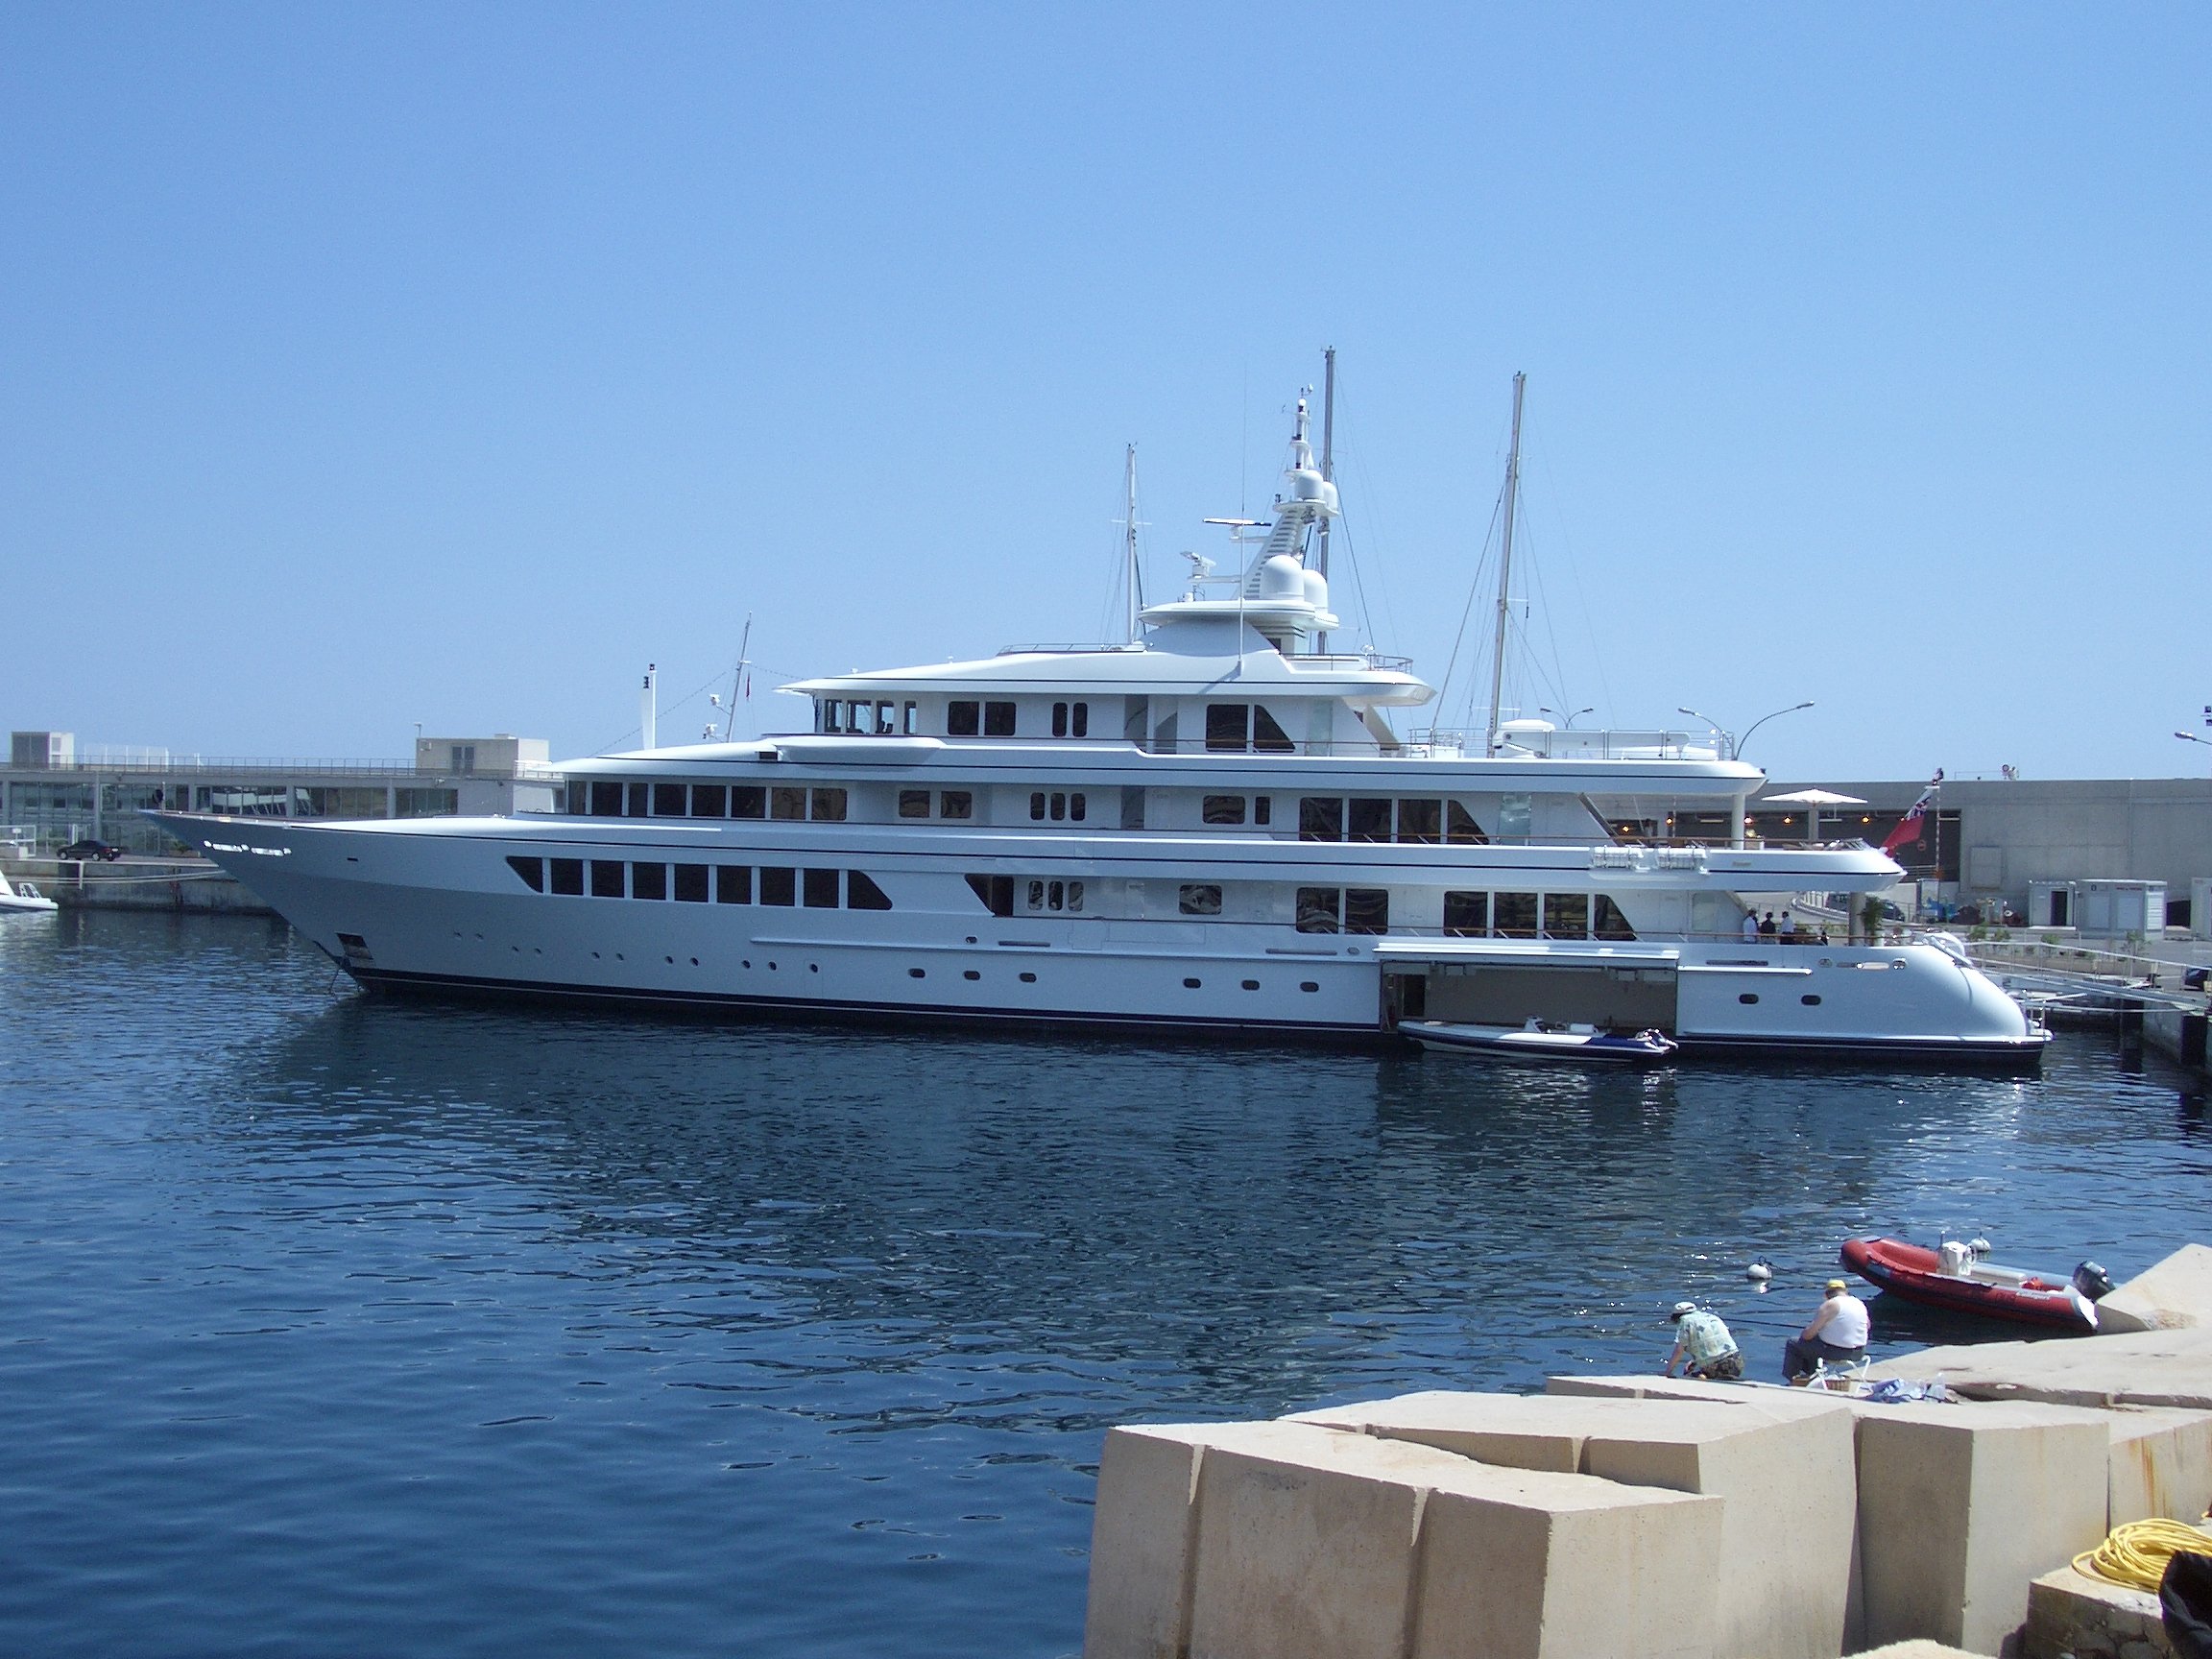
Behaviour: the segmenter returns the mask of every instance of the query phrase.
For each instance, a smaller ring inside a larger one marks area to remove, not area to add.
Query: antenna
[[[1509,584],[1517,498],[1525,373],[1517,372],[1514,376],[1510,447],[1504,490],[1500,584],[1498,595],[1489,722],[1485,736],[1485,754],[1495,753],[1501,711],[1503,666],[1509,616]]]
[[[640,706],[642,749],[651,750],[657,746],[657,665],[649,663],[642,682],[640,692]]]

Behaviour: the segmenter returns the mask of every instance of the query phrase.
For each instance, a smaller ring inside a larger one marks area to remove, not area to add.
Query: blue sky
[[[234,755],[397,756],[428,731],[541,734],[566,755],[624,741],[648,659],[673,703],[726,673],[753,613],[756,728],[790,722],[775,679],[1099,637],[1109,612],[1123,444],[1139,444],[1149,583],[1168,587],[1184,548],[1220,551],[1198,519],[1266,500],[1298,388],[1340,349],[1339,469],[1372,642],[1440,677],[1492,522],[1512,372],[1529,374],[1525,520],[1544,671],[1524,701],[1597,709],[1582,724],[1672,722],[1685,703],[1734,726],[1812,698],[1760,732],[1748,757],[1792,778],[2202,774],[2212,753],[2172,737],[2212,699],[2203,585],[2211,545],[2212,12],[2181,6],[1377,8],[15,5],[0,16],[0,547],[12,624],[0,661],[0,718],[101,742]],[[697,733],[698,702],[665,714],[663,738]]]

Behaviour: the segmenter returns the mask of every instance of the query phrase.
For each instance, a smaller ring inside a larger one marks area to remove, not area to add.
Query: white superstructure
[[[1745,935],[1746,896],[1859,895],[1888,888],[1900,870],[1864,844],[1745,845],[1743,809],[1764,775],[1683,732],[1576,732],[1511,721],[1469,743],[1398,735],[1389,713],[1433,698],[1402,661],[1314,648],[1338,622],[1307,543],[1337,511],[1336,491],[1313,465],[1302,402],[1285,488],[1246,569],[1219,579],[1198,566],[1184,595],[1142,610],[1138,639],[1116,647],[1023,647],[977,661],[809,680],[810,733],[620,754],[568,764],[560,810],[548,815],[336,823],[158,815],[265,899],[366,986],[760,1010],[1385,1038],[1402,1016],[1517,1024],[1532,1018],[1671,1032],[1688,1046],[1912,1052],[2032,1062],[2045,1040],[2011,999],[1960,957],[1924,940],[1799,943]]]

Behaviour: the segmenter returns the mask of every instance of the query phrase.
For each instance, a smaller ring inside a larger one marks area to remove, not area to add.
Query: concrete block
[[[2212,1248],[2193,1242],[2168,1256],[2142,1274],[2119,1286],[2098,1304],[2100,1332],[2115,1334],[2160,1329],[2187,1329],[2212,1326]]]
[[[2165,1407],[2122,1406],[2108,1413],[2110,1439],[2107,1527],[2158,1516],[2196,1523],[2212,1504],[2212,1412]]]
[[[1777,1416],[1799,1417],[1837,1412],[1851,1415],[1855,1402],[1844,1394],[1777,1385],[1737,1383],[1648,1375],[1627,1375],[1607,1377],[1553,1376],[1547,1381],[1547,1396],[1610,1397],[1701,1402],[1741,1405]]]
[[[1965,1345],[1924,1350],[1869,1367],[1869,1376],[1937,1380],[1968,1399],[2027,1400],[2088,1407],[2130,1404],[2212,1409],[2212,1329],[2176,1328],[2116,1335]]]
[[[2029,1587],[2028,1617],[2020,1649],[2026,1659],[2134,1659],[2145,1653],[2170,1659],[2175,1651],[2167,1640],[2156,1596],[2083,1575],[2067,1565],[2036,1578]]]
[[[1865,1641],[1876,1644],[1919,1636],[1945,1642],[1995,1655],[2027,1617],[2027,1583],[2101,1541],[2105,1532],[2111,1442],[2109,1422],[2097,1412],[2026,1403],[1905,1406],[1858,1407],[1859,1516]]]
[[[1301,1419],[1433,1446],[1486,1462],[1534,1470],[1570,1471],[1625,1483],[1723,1498],[1718,1653],[1751,1659],[1828,1659],[1843,1650],[1852,1574],[1856,1513],[1853,1423],[1848,1410],[1761,1407],[1758,1391],[1739,1390],[1733,1398],[1706,1399],[1426,1392],[1304,1414]]]
[[[1717,1603],[1722,1503],[1713,1498],[1627,1486],[1577,1475],[1491,1467],[1427,1446],[1295,1422],[1129,1431],[1153,1443],[1118,1456],[1117,1516],[1097,1521],[1088,1658],[1177,1651],[1126,1644],[1173,1636],[1179,1620],[1164,1610],[1181,1598],[1189,1659],[1232,1659],[1279,1654],[1323,1659],[1442,1659],[1446,1655],[1711,1654]],[[1189,1500],[1177,1501],[1175,1440],[1195,1449],[1197,1497],[1187,1577],[1163,1539],[1175,1535]],[[1133,1538],[1140,1554],[1150,1540],[1153,1578],[1101,1557]],[[1131,1527],[1135,1495],[1147,1487],[1166,1509],[1155,1527]],[[1111,1593],[1128,1601],[1126,1614],[1102,1605]]]
[[[1087,1659],[1176,1659],[1187,1650],[1190,1593],[1195,1530],[1197,1473],[1206,1437],[1235,1426],[1115,1427],[1107,1433],[1096,1488],[1084,1645]]]

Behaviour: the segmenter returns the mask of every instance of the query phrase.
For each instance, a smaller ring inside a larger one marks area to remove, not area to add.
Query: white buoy
[[[1745,1275],[1747,1279],[1764,1285],[1772,1279],[1772,1265],[1763,1258],[1754,1260],[1746,1266]]]

